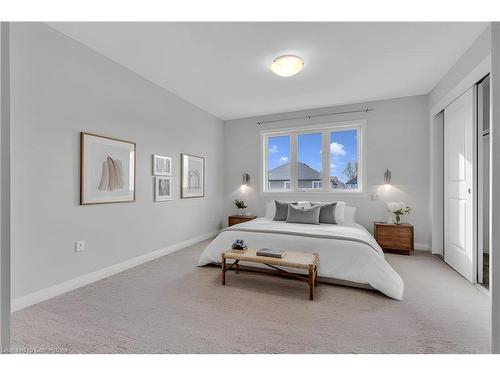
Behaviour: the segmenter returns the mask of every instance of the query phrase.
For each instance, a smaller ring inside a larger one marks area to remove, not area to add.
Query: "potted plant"
[[[244,201],[242,200],[238,200],[236,199],[234,203],[235,203],[235,205],[238,210],[238,215],[243,215],[244,210],[248,207]]]
[[[401,216],[407,214],[409,214],[412,208],[412,207],[401,201],[397,202],[389,202],[387,203],[388,209],[388,211],[395,215],[396,220],[396,224],[401,224]]]

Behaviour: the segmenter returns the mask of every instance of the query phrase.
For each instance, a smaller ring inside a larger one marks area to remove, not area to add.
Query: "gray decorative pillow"
[[[319,221],[320,223],[331,224],[337,224],[337,222],[335,218],[335,213],[337,202],[333,203],[326,204],[316,203],[310,202],[312,206],[320,206],[320,212]]]
[[[299,203],[297,202],[282,202],[275,200],[275,207],[276,205],[275,215],[273,219],[275,221],[284,221],[287,219],[288,213],[288,206],[289,204],[296,205]]]
[[[295,223],[312,224],[319,225],[319,218],[321,206],[314,206],[310,208],[297,208],[290,204],[288,207],[288,215],[286,221],[288,223]]]

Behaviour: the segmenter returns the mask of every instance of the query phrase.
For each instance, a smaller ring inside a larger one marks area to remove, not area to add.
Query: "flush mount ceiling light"
[[[276,58],[271,65],[270,69],[279,76],[284,77],[289,77],[294,75],[298,73],[303,69],[304,63],[302,59],[297,56],[291,55],[285,55]]]

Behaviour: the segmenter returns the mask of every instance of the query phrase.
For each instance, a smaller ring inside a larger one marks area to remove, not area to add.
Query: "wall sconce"
[[[391,183],[391,171],[389,169],[386,169],[385,173],[384,171],[384,184],[386,185],[390,185]]]
[[[247,173],[243,173],[242,176],[242,186],[248,186],[250,183],[250,175]]]

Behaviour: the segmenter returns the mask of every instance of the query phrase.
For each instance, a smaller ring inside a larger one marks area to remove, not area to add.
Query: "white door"
[[[475,140],[474,125],[474,89],[472,88],[444,109],[444,192],[445,234],[444,243],[445,249],[444,253],[446,262],[468,280],[474,283],[475,271],[475,261],[474,252],[475,246],[474,209],[474,177],[475,169],[474,144]]]

